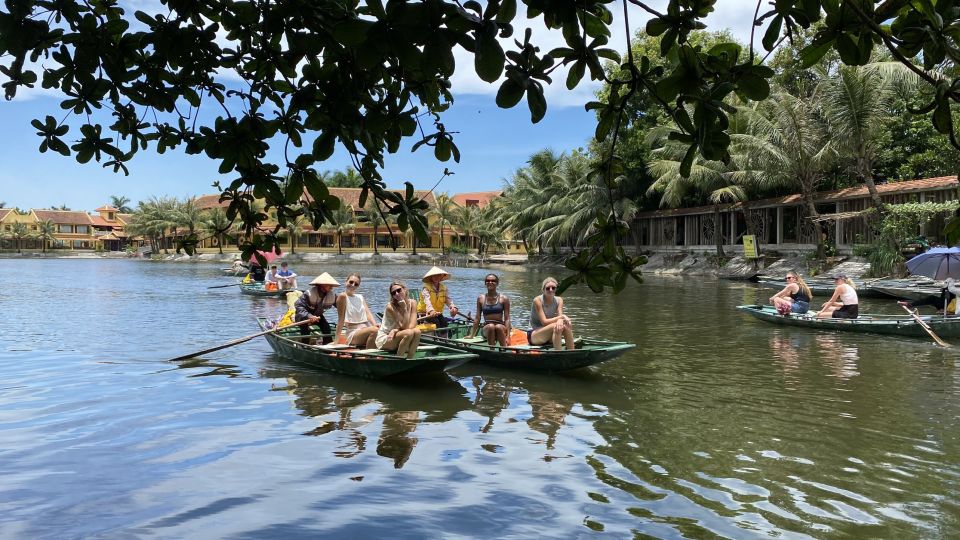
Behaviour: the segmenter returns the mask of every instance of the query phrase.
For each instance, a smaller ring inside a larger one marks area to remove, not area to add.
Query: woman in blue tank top
[[[503,347],[507,346],[511,331],[510,316],[510,300],[506,295],[500,294],[497,290],[499,279],[495,274],[488,274],[485,278],[486,293],[477,297],[477,314],[472,329],[467,337],[472,337],[476,335],[481,323],[481,315],[483,320],[482,334],[487,340],[488,345],[498,344]]]
[[[561,338],[567,350],[573,350],[575,346],[571,320],[563,312],[563,299],[555,294],[559,282],[553,277],[548,277],[542,283],[542,294],[534,299],[531,310],[530,323],[531,329],[527,331],[528,343],[532,345],[540,345],[552,343],[554,350],[562,350]]]

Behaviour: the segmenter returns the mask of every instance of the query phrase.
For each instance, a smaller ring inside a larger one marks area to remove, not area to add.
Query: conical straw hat
[[[438,275],[442,276],[441,281],[449,279],[450,275],[449,273],[436,266],[434,266],[423,276],[422,280],[424,283],[428,283],[429,278]]]
[[[310,285],[327,285],[338,286],[340,285],[328,272],[324,272],[310,282]]]

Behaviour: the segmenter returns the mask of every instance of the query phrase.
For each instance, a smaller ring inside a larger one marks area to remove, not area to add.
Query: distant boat
[[[927,278],[917,279],[908,278],[904,279],[852,280],[859,297],[882,298],[894,297],[908,299],[916,299],[932,294],[936,296],[940,296],[940,289],[935,282]],[[813,278],[805,281],[814,296],[823,297],[831,297],[837,285],[831,280]],[[763,287],[775,290],[782,290],[786,285],[786,281],[779,279],[762,279],[757,282]],[[897,292],[905,295],[898,296]]]
[[[239,288],[242,293],[247,295],[265,297],[282,297],[293,290],[267,290],[262,282],[254,282],[252,283],[244,283],[240,284]]]

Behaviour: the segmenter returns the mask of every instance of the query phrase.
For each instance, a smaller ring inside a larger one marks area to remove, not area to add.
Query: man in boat
[[[247,264],[246,266],[237,254],[232,262],[231,269],[235,275],[243,272],[248,270]]]
[[[898,304],[905,306],[910,309],[917,308],[921,306],[931,306],[935,308],[938,314],[942,314],[946,307],[949,315],[956,315],[956,307],[949,309],[950,303],[955,300],[959,291],[956,286],[953,278],[946,278],[945,285],[941,290],[940,296],[929,295],[917,300],[909,301],[898,301]]]
[[[448,293],[446,285],[442,283],[450,277],[449,273],[434,265],[421,279],[424,284],[417,307],[418,317],[426,317],[422,322],[435,324],[439,328],[447,327],[447,321],[443,314],[444,305],[448,307],[451,318],[456,316],[459,312],[458,308],[453,302]]]
[[[306,294],[301,295],[294,305],[295,313],[295,321],[298,322],[310,319],[309,323],[299,326],[301,335],[306,336],[310,334],[309,326],[318,324],[323,334],[322,343],[327,344],[332,341],[331,326],[324,316],[324,311],[334,306],[336,301],[336,295],[332,292],[339,284],[329,273],[325,272],[310,282],[310,287]]]
[[[287,262],[282,262],[279,270],[276,274],[281,290],[292,289],[297,289],[297,282],[296,280],[297,274],[290,270]]]
[[[261,265],[257,264],[255,260],[251,260],[250,265],[250,276],[253,281],[263,283],[265,279],[266,273],[264,269]]]
[[[273,265],[267,273],[266,273],[264,281],[264,286],[265,290],[272,291],[280,291],[280,286],[279,281],[277,275],[278,270],[276,265]]]

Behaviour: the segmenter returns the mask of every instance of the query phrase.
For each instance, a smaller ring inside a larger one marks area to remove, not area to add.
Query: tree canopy
[[[176,149],[217,160],[220,172],[234,177],[222,186],[229,219],[240,219],[249,235],[268,214],[254,210],[253,200],[261,197],[278,218],[277,233],[292,219],[304,214],[316,228],[332,219],[339,206],[314,167],[343,146],[363,180],[362,206],[370,192],[419,237],[426,237],[423,203],[408,189],[405,195],[387,191],[381,173],[385,152],[396,152],[405,138],[415,140],[414,149],[429,148],[438,161],[459,160],[459,151],[441,116],[452,100],[451,77],[457,67],[453,49],[466,51],[479,78],[499,85],[497,105],[510,108],[525,100],[534,123],[546,113],[543,87],[560,66],[567,66],[566,86],[573,89],[585,76],[610,83],[606,99],[585,105],[599,115],[595,138],[611,145],[596,175],[610,186],[623,171],[614,151],[626,103],[636,94],[648,95],[679,128],[673,138],[687,147],[678,172],[688,176],[695,157],[729,163],[729,95],[745,101],[767,99],[774,71],[755,58],[753,38],[747,50],[731,41],[700,48],[688,38],[714,9],[716,0],[670,0],[662,12],[639,0],[621,0],[623,9],[635,4],[651,15],[645,32],[660,39],[659,60],[628,50],[625,61],[606,47],[613,23],[609,0],[498,0],[478,1],[330,0],[161,0],[163,12],[127,11],[115,0],[7,0],[0,14],[0,72],[8,79],[1,85],[10,100],[23,88],[59,89],[65,117],[34,120],[42,153],[51,150],[85,163],[94,160],[124,173],[132,156],[148,148],[160,153]],[[757,10],[755,23],[768,25],[760,43],[767,52],[798,31],[822,23],[799,57],[809,66],[833,49],[845,64],[865,65],[876,45],[882,45],[934,90],[918,110],[931,114],[934,128],[957,146],[949,104],[960,98],[960,83],[936,68],[957,61],[960,12],[952,2],[777,0],[769,11]],[[620,287],[638,264],[614,244],[627,228],[611,202],[609,213],[597,216],[595,244],[570,264],[574,280],[602,289],[605,284]],[[564,46],[542,51],[529,29],[521,36],[514,33],[521,5],[549,31],[562,34]],[[601,58],[621,64],[617,79],[607,78]],[[273,234],[258,245],[246,244],[245,255],[276,243]],[[282,149],[282,164],[266,158],[270,148]]]

